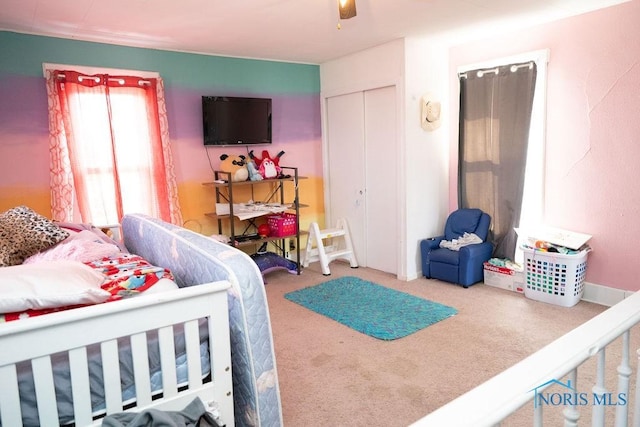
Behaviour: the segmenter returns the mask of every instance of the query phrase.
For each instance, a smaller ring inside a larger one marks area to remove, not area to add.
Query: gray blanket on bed
[[[155,409],[150,409],[136,413],[134,412],[125,412],[113,414],[105,417],[102,423],[102,427],[189,427],[193,426],[202,427],[220,427],[212,414],[208,412],[200,399],[196,398],[181,411],[163,411]]]

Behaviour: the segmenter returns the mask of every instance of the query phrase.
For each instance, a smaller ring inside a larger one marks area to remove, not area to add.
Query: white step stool
[[[304,258],[302,263],[303,267],[308,267],[309,263],[318,261],[320,262],[323,275],[330,275],[329,263],[336,259],[344,259],[349,261],[352,268],[358,267],[347,223],[345,219],[338,219],[336,228],[320,230],[318,224],[314,222],[311,223]],[[324,239],[331,239],[331,245],[325,245]]]

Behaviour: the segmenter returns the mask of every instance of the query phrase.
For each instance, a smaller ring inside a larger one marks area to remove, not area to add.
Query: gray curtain
[[[518,226],[521,210],[525,173],[528,140],[537,69],[534,62],[512,64],[489,69],[469,71],[460,75],[459,181],[459,208],[480,208],[492,217],[492,225],[489,239],[494,245],[494,257],[514,259],[517,237],[514,228]]]

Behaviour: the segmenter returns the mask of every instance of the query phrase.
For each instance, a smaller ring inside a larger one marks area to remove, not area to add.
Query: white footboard
[[[95,417],[90,396],[90,378],[88,368],[87,347],[99,343],[103,369],[106,415],[126,410],[138,412],[144,409],[181,410],[199,396],[205,405],[215,405],[219,411],[221,425],[234,426],[232,383],[227,298],[228,282],[223,281],[152,295],[145,295],[125,300],[46,315],[0,325],[0,418],[2,427],[23,425],[16,364],[23,361],[31,361],[40,426],[59,426],[51,356],[61,352],[68,353],[75,424],[81,426],[101,423]],[[118,338],[130,336],[135,382],[135,403],[123,402],[120,378]],[[147,340],[149,330],[157,333],[162,374],[162,396],[151,395]],[[174,343],[174,328],[177,324],[184,332],[188,373],[187,385],[180,386],[177,382]],[[209,334],[210,376],[205,376],[201,370],[200,350],[199,319],[207,318]]]

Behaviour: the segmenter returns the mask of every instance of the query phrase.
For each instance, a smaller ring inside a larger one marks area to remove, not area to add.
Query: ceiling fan
[[[340,19],[347,19],[352,18],[356,16],[356,7],[355,0],[338,0],[338,4]]]
[[[339,31],[342,27],[340,21],[342,19],[348,19],[352,18],[356,16],[356,9],[355,0],[338,0],[339,18],[337,28]]]

